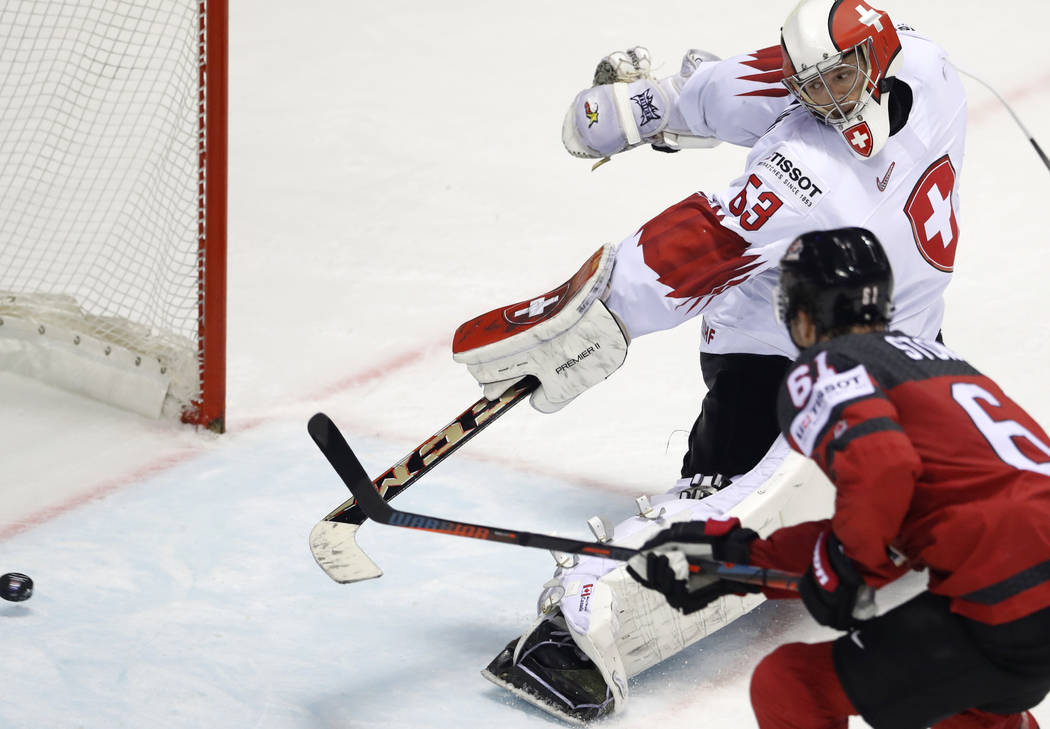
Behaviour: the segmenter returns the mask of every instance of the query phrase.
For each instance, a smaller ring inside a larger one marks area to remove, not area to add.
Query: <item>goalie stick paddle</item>
[[[535,548],[560,551],[564,553],[593,555],[624,561],[642,553],[640,550],[601,543],[570,539],[551,535],[509,530],[397,510],[390,506],[375,484],[367,475],[353,451],[334,423],[324,413],[318,413],[309,420],[308,429],[312,438],[355,497],[357,505],[369,519],[388,525]],[[690,567],[693,572],[710,574],[723,579],[797,592],[800,575],[754,566],[691,558]]]
[[[333,458],[322,444],[321,438],[326,438],[330,419],[321,412],[312,417],[307,427],[310,434],[346,485],[362,479],[379,491],[381,501],[392,499],[499,417],[534,391],[540,382],[530,375],[514,385],[496,400],[480,399],[373,481],[368,476],[350,450],[350,458]],[[352,496],[316,524],[309,535],[311,552],[319,566],[336,582],[347,583],[380,577],[383,572],[356,543],[356,532],[369,515],[358,505],[356,497]]]

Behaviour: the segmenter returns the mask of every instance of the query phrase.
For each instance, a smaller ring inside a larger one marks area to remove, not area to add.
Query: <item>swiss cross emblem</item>
[[[512,312],[510,318],[515,321],[523,319],[530,319],[543,316],[547,309],[557,303],[561,299],[560,295],[554,295],[550,296],[542,296],[530,301],[526,307]]]
[[[528,301],[513,305],[505,308],[503,314],[506,321],[511,324],[520,325],[538,322],[549,316],[563,304],[569,287],[568,282],[557,289]]]
[[[873,148],[873,143],[871,130],[866,122],[862,122],[844,130],[843,135],[846,140],[856,152],[864,157],[869,157]]]
[[[871,40],[871,48],[878,65],[878,73],[873,73],[873,79],[877,80],[881,75],[885,73],[901,49],[900,39],[888,15],[884,12],[874,8],[864,0],[845,0],[834,3],[830,26],[831,36],[836,48],[848,49],[867,39]],[[877,87],[871,90],[874,98],[879,100],[879,91]]]
[[[600,267],[605,250],[604,246],[596,251],[570,279],[560,286],[542,295],[508,306],[497,308],[462,324],[453,337],[453,354],[457,355],[506,340],[517,335],[554,317],[587,287],[592,285]]]
[[[880,12],[859,2],[854,9],[858,16],[859,22],[870,27],[873,27],[876,32],[881,32],[883,29]]]
[[[932,164],[921,176],[910,196],[904,210],[910,222],[917,247],[924,258],[933,266],[941,271],[952,272],[959,234],[957,218],[954,210],[952,198],[956,180],[956,173],[949,157],[945,155]]]

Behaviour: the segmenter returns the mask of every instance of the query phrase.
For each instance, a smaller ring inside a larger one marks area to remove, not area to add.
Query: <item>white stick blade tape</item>
[[[356,532],[360,525],[337,522],[321,521],[310,532],[310,548],[316,562],[328,576],[338,583],[350,583],[379,577],[384,573],[364,552],[356,543]]]

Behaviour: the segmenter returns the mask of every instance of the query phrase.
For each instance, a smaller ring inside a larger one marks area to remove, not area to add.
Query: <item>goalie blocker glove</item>
[[[731,594],[741,595],[760,592],[760,587],[737,582],[731,582],[703,573],[689,573],[689,557],[744,564],[748,563],[752,541],[758,537],[757,532],[741,527],[739,518],[716,519],[675,523],[645,543],[641,548],[644,553],[631,559],[627,566],[628,573],[641,584],[664,595],[671,606],[687,615],[703,608],[720,597]]]
[[[533,375],[541,382],[529,401],[539,411],[549,413],[559,410],[585,390],[600,382],[621,366],[626,356],[629,340],[614,316],[600,299],[608,286],[614,262],[615,246],[607,245],[595,252],[572,278],[560,286],[537,297],[491,311],[461,325],[455,333],[452,359],[467,366],[469,372],[483,387],[484,396],[492,401],[525,376]]]

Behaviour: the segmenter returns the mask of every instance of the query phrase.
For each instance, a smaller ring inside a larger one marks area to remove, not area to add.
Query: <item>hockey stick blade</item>
[[[356,542],[356,533],[361,525],[342,522],[333,522],[320,520],[310,532],[309,541],[311,552],[320,568],[335,581],[341,583],[351,583],[380,577],[384,573]]]
[[[398,495],[513,406],[527,397],[539,384],[534,377],[526,377],[493,401],[482,397],[405,457],[374,480],[370,480],[348,444],[328,417],[321,413],[314,415],[308,424],[308,432],[347,486],[355,479],[375,485],[386,501]],[[310,534],[310,550],[317,564],[336,582],[347,583],[380,577],[383,572],[357,544],[356,533],[367,516],[357,503],[356,498],[352,496],[316,524]],[[349,452],[349,458],[341,456],[334,460],[328,453],[340,453]],[[334,438],[341,444],[339,448],[329,449],[329,443]]]
[[[506,530],[501,528],[458,521],[394,509],[383,497],[373,483],[365,478],[344,479],[366,516],[379,523],[406,528],[574,554],[595,555],[624,562],[643,553],[639,550],[602,543],[571,539],[545,534]],[[695,573],[708,573],[722,579],[788,590],[797,591],[800,575],[755,566],[733,564],[710,560],[690,558],[690,569]],[[339,464],[358,463],[356,457],[334,424],[323,415],[326,434],[322,450],[339,472]],[[320,447],[322,442],[315,437]]]
[[[311,531],[309,540],[311,551],[318,565],[334,580],[341,583],[360,581],[380,577],[383,572],[356,543],[356,533],[361,523],[352,523],[321,520]],[[322,413],[317,413],[308,421],[308,431],[311,437],[340,477],[349,487],[352,482],[360,482],[374,492],[372,483],[363,467],[341,434],[328,417]],[[334,438],[340,447],[330,448],[330,442]]]

